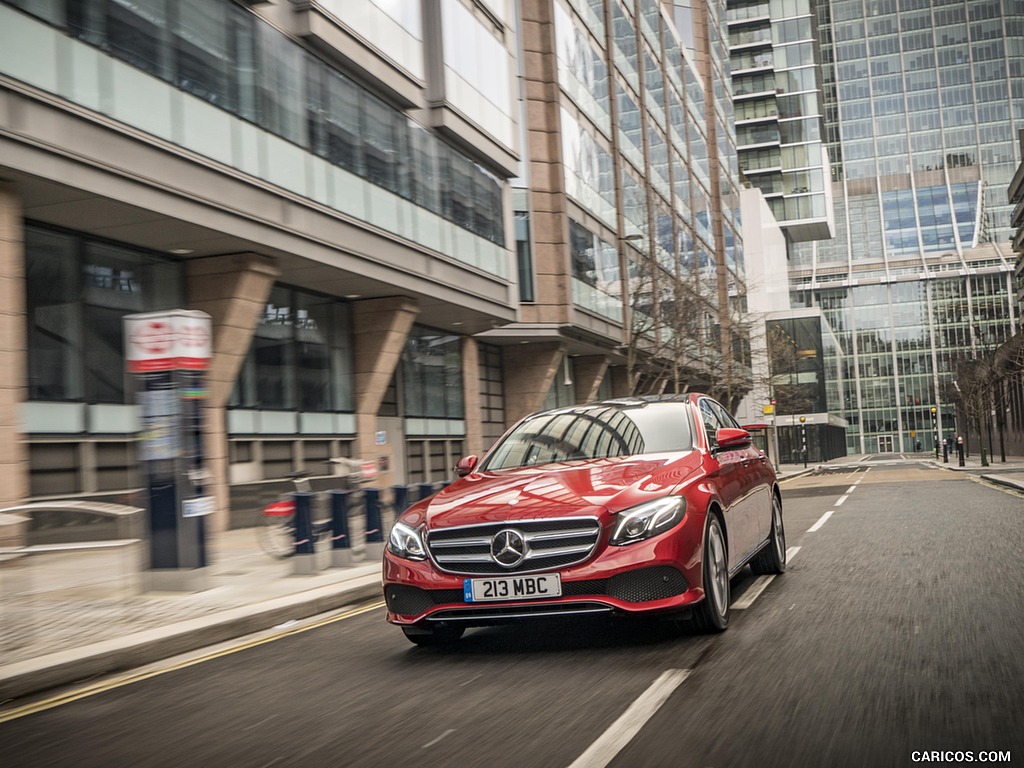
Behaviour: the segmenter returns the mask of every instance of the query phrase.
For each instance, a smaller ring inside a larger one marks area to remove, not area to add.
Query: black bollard
[[[376,488],[366,488],[364,492],[365,514],[366,527],[365,532],[366,559],[372,562],[378,560],[383,556],[384,546],[383,528],[380,505],[380,490]]]
[[[330,494],[332,542],[331,555],[331,567],[347,567],[353,564],[351,548],[351,540],[349,534],[348,515],[350,491],[346,490],[332,490]]]
[[[313,536],[313,529],[312,510],[314,494],[310,492],[298,492],[293,494],[295,510],[294,515],[294,543],[293,574],[303,575],[315,573],[317,569],[315,559],[315,544]]]
[[[948,445],[944,443],[943,446],[943,463],[949,463],[948,452]]]
[[[409,507],[409,490],[407,486],[403,485],[392,485],[392,496],[395,515],[398,516]]]

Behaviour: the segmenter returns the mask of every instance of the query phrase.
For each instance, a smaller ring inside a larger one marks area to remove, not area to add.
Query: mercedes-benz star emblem
[[[527,554],[527,547],[525,539],[522,533],[514,529],[503,529],[493,536],[490,549],[492,558],[501,566],[507,568],[514,568],[524,560]]]

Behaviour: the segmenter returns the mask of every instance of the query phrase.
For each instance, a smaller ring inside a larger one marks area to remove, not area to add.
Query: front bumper
[[[681,528],[647,541],[623,547],[600,546],[597,554],[585,563],[559,570],[563,595],[552,598],[490,602],[464,602],[464,581],[470,577],[442,572],[430,561],[407,561],[386,552],[383,567],[384,594],[389,622],[406,626],[442,623],[476,627],[535,618],[600,614],[650,614],[681,611],[704,598],[699,555],[703,541],[687,532],[685,525]]]

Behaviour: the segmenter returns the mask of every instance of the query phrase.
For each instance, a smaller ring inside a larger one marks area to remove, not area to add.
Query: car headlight
[[[399,557],[412,560],[426,560],[426,553],[422,538],[417,530],[400,522],[396,522],[393,527],[389,536],[388,551]]]
[[[674,526],[683,518],[686,508],[685,498],[678,496],[671,496],[658,499],[624,511],[620,513],[609,543],[618,546],[626,545],[650,538]]]

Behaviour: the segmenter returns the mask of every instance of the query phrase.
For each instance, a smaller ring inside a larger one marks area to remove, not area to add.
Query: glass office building
[[[723,1],[686,3],[661,0],[326,0],[310,4],[282,0],[0,0],[0,369],[0,501],[77,498],[137,503],[139,414],[124,368],[123,315],[182,307],[210,314],[214,342],[204,436],[217,526],[250,525],[252,510],[289,487],[288,472],[310,470],[317,490],[336,483],[334,458],[351,458],[375,469],[378,486],[443,482],[460,456],[482,453],[515,418],[539,408],[614,395],[689,387],[735,395],[749,377],[746,351],[730,326],[742,308],[743,259]]]
[[[750,379],[749,356],[735,322],[742,307],[744,277],[738,175],[730,98],[724,4],[630,0],[555,0],[521,4],[523,30],[551,28],[551,36],[523,34],[521,66],[528,134],[525,154],[529,161],[514,193],[520,299],[519,323],[481,335],[499,344],[533,342],[529,365],[544,359],[558,372],[541,405],[565,405],[607,395],[703,389],[727,399]],[[609,375],[593,375],[607,366]]]
[[[793,307],[821,307],[842,346],[847,387],[843,415],[849,423],[848,448],[853,453],[913,450],[919,440],[926,450],[955,433],[977,434],[955,410],[957,369],[960,362],[991,352],[1020,326],[1012,286],[1011,213],[1006,189],[1020,161],[1017,131],[1024,123],[1024,3],[1019,0],[818,0],[816,5],[825,141],[830,157],[836,231],[834,239],[798,244],[791,249],[789,273]]]
[[[827,155],[824,151],[817,26],[813,0],[730,0],[728,7],[729,38],[739,163],[750,184],[761,190],[775,218],[791,242],[802,242],[832,237],[832,203]]]
[[[504,387],[501,350],[474,340],[474,334],[516,319],[508,180],[520,163],[517,14],[512,0],[410,2],[331,0],[309,4],[220,0],[0,0],[0,417],[0,502],[75,498],[141,505],[137,405],[125,364],[124,315],[185,307],[210,314],[214,345],[203,423],[217,526],[251,525],[252,510],[287,486],[287,472],[309,470],[316,488],[337,482],[327,458],[357,458],[378,468],[378,482],[441,482],[458,459],[504,428]]]

